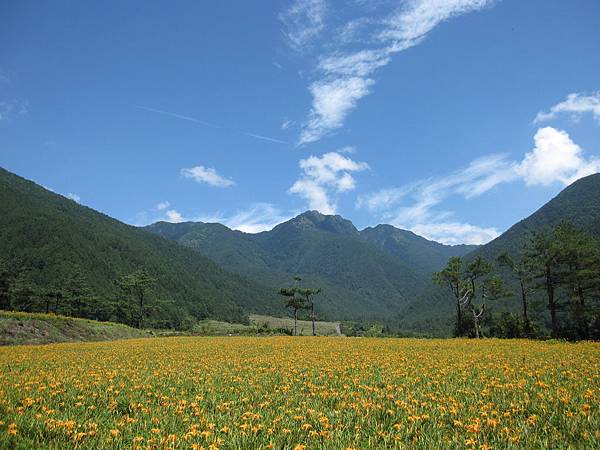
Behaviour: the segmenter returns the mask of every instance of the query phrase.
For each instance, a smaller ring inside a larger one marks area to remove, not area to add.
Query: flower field
[[[310,449],[425,448],[600,448],[600,344],[486,340],[365,339],[308,337],[230,338],[203,338],[181,337],[40,346],[0,347],[0,448],[208,448],[235,449],[270,448]]]

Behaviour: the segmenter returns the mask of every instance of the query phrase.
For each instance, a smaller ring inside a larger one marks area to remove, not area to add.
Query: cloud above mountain
[[[385,2],[355,2],[346,9],[352,9],[353,17],[339,23],[338,16],[332,17],[327,14],[329,6],[326,0],[297,0],[279,17],[284,26],[283,31],[286,41],[295,52],[310,52],[317,62],[315,67],[310,67],[311,73],[308,89],[312,98],[312,104],[298,141],[300,145],[315,142],[343,126],[346,118],[362,98],[372,92],[376,72],[390,63],[393,56],[422,42],[435,27],[452,18],[494,5],[494,0],[410,0],[397,3]]]

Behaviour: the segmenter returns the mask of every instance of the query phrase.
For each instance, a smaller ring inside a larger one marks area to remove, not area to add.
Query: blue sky
[[[158,220],[218,221],[248,232],[262,231],[308,208],[343,215],[360,227],[386,222],[446,243],[484,243],[534,211],[578,177],[600,171],[600,2],[593,0],[371,0],[311,0],[246,2],[216,1],[146,2],[3,2],[0,11],[0,166],[126,222],[140,226]]]

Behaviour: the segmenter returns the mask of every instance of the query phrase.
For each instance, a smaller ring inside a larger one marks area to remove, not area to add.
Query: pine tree
[[[143,268],[121,278],[116,282],[122,294],[130,300],[132,315],[132,324],[138,328],[144,327],[144,320],[148,314],[149,310],[149,297],[152,287],[156,284],[157,280],[149,275]]]
[[[521,297],[522,318],[525,336],[530,336],[532,332],[532,328],[528,312],[529,307],[528,298],[530,290],[529,285],[530,281],[528,272],[522,260],[517,262],[511,257],[509,253],[505,251],[498,256],[497,260],[500,266],[508,268],[519,282]]]
[[[440,271],[433,274],[432,279],[435,284],[449,287],[455,299],[456,305],[456,314],[454,336],[458,337],[463,335],[465,326],[463,322],[461,300],[463,299],[462,288],[462,279],[463,275],[462,270],[462,259],[459,257],[451,257],[448,262],[445,268]]]

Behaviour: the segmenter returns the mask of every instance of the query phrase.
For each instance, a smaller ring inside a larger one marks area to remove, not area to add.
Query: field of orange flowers
[[[262,448],[289,449],[472,448],[600,448],[600,344],[485,340],[439,340],[284,337],[254,338],[204,338],[180,337],[39,346],[0,348],[0,448],[164,448],[245,449]]]

